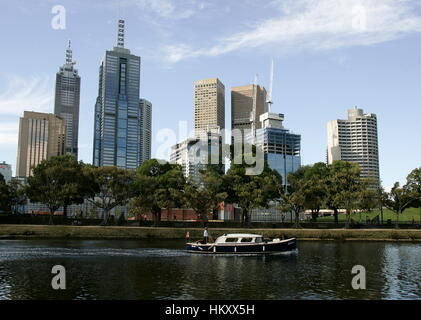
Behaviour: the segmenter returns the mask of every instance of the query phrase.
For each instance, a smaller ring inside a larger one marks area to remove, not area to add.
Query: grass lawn
[[[420,223],[420,208],[409,208],[403,212],[400,216],[399,220],[402,222],[412,222],[414,217],[416,223]],[[375,210],[368,213],[359,212],[352,214],[351,218],[355,221],[364,223],[366,222],[366,217],[368,217],[367,219],[372,219],[379,215],[380,215],[380,210]],[[388,209],[383,209],[383,221],[385,224],[389,218],[394,222],[396,221],[396,214],[392,212],[392,211]],[[316,220],[318,221],[334,221],[334,217],[333,216],[329,217],[321,217]],[[338,214],[339,221],[346,221],[346,214]]]

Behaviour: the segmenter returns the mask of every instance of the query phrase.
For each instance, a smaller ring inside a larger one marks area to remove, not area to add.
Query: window
[[[224,241],[227,243],[234,243],[238,242],[238,238],[228,238]]]
[[[253,238],[243,238],[242,240],[241,238],[241,243],[251,243],[253,240]]]

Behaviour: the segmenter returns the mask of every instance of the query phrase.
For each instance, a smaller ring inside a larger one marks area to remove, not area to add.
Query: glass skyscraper
[[[93,156],[93,164],[96,166],[115,166],[126,169],[135,169],[139,167],[141,163],[141,113],[139,100],[140,82],[140,71],[141,57],[132,55],[128,49],[124,48],[124,20],[119,20],[118,29],[118,39],[117,46],[110,51],[107,50],[99,69],[99,89],[97,101],[95,107],[95,124]]]
[[[301,135],[295,134],[284,128],[283,125],[284,115],[270,112],[268,112],[260,116],[260,120],[262,124],[262,128],[256,130],[256,144],[263,152],[270,168],[277,171],[282,177],[282,182],[284,186],[289,186],[288,177],[289,174],[297,171],[301,166]],[[248,135],[248,140],[251,141],[252,137]]]
[[[66,62],[60,69],[56,76],[55,97],[55,105],[54,114],[63,118],[66,122],[66,138],[65,153],[73,155],[77,158],[78,156],[78,141],[79,119],[80,97],[80,89],[81,79],[78,74],[78,70],[74,68],[75,63],[72,58],[71,44],[70,41],[66,52]]]
[[[152,129],[152,103],[145,99],[140,99],[141,126],[141,145],[140,143],[141,151],[140,149],[141,155],[141,164],[146,161],[151,159],[151,151]]]

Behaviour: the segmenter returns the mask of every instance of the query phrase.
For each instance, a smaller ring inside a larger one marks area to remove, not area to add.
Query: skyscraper
[[[267,112],[260,116],[261,128],[256,130],[256,146],[260,148],[263,152],[266,160],[270,168],[277,171],[282,177],[282,182],[284,186],[289,185],[288,179],[288,175],[300,169],[301,165],[301,136],[293,133],[283,127],[284,115],[270,112]]]
[[[253,107],[255,96],[257,97],[256,102],[256,119],[259,119],[262,114],[267,111],[266,104],[267,94],[265,88],[257,85],[249,85],[245,86],[233,87],[231,90],[231,114],[232,124],[231,126],[232,130],[237,129],[243,130],[247,129],[251,130],[252,128],[251,114],[253,110]],[[257,121],[256,125],[256,129],[261,129],[261,123]]]
[[[68,47],[66,51],[66,61],[59,71],[56,75],[55,96],[55,105],[54,114],[66,120],[66,144],[65,153],[74,155],[77,159],[78,155],[78,141],[79,119],[80,95],[80,89],[81,79],[78,74],[78,70],[74,68],[75,63],[72,58],[71,42],[69,41]]]
[[[97,101],[95,107],[95,120],[93,164],[97,166],[116,166],[120,168],[131,169],[139,168],[141,161],[141,113],[139,100],[140,78],[140,66],[141,60],[139,56],[132,55],[128,49],[124,48],[124,38],[125,24],[124,20],[119,20],[118,27],[118,35],[117,46],[110,51],[106,51],[105,55],[100,66],[99,75],[99,91]]]
[[[217,132],[208,132],[207,135],[202,134],[201,137],[189,138],[173,146],[171,151],[170,160],[171,163],[178,164],[182,167],[183,174],[188,180],[197,184],[200,183],[201,176],[200,172],[208,166],[213,166],[213,168],[223,172],[225,171],[225,166],[222,161],[222,154],[221,150],[222,138]]]
[[[29,177],[32,173],[32,169],[42,162],[43,160],[47,160],[54,156],[60,156],[65,154],[66,138],[66,124],[65,120],[58,116],[51,114],[24,111],[24,117],[20,118],[19,134],[19,138],[17,156],[16,177]]]
[[[200,156],[200,152],[198,155],[198,145],[200,142],[200,138],[189,138],[173,146],[170,157],[170,162],[174,164],[179,164],[181,167],[184,175],[187,180],[197,183],[200,178],[200,171],[204,167],[199,163],[201,159]]]
[[[152,129],[152,103],[145,99],[140,99],[140,110],[141,124],[140,122],[141,130],[141,142],[140,146],[141,150],[140,149],[141,157],[141,164],[146,161],[151,159],[151,151]]]
[[[379,162],[378,145],[377,116],[374,114],[364,114],[363,110],[356,107],[353,109],[348,110],[348,120],[335,120],[328,122],[327,128],[328,134],[328,163],[330,164],[336,160],[340,160],[358,163],[360,165],[362,178],[371,178],[375,180],[376,184],[380,183]]]
[[[272,113],[273,97],[274,63],[272,60],[270,82],[265,108],[268,110],[258,117],[258,100],[256,100],[256,116],[255,114],[256,124],[250,134],[246,136],[246,140],[254,144],[263,151],[266,160],[270,168],[277,171],[282,177],[282,182],[285,187],[289,186],[288,177],[289,174],[297,171],[301,166],[301,135],[292,133],[283,126],[284,114]],[[256,121],[260,121],[259,125]]]
[[[204,169],[207,165],[212,165],[216,166],[223,172],[225,168],[222,159],[222,153],[221,148],[223,140],[221,134],[221,130],[225,128],[225,87],[219,79],[213,78],[214,79],[201,80],[195,82],[195,137],[187,139],[173,146],[171,151],[170,162],[180,164],[182,167],[185,177],[191,181],[196,183],[200,183],[200,170]]]
[[[211,130],[218,129],[220,130],[225,129],[225,87],[219,79],[213,78],[214,79],[201,80],[195,82],[195,125],[196,135],[200,135],[201,132],[207,132]]]

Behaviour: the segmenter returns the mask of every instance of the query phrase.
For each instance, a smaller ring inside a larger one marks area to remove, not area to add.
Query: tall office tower
[[[219,129],[220,130],[225,129],[225,87],[219,79],[213,78],[214,79],[201,80],[195,82],[195,131],[197,136],[204,132],[208,132],[211,130]]]
[[[328,132],[328,163],[330,164],[336,160],[340,160],[358,163],[361,170],[361,177],[366,178],[371,178],[375,180],[376,184],[380,183],[379,165],[378,144],[377,119],[376,114],[364,114],[363,110],[356,108],[348,110],[348,120],[335,120],[328,122],[327,128]]]
[[[140,110],[141,124],[140,122],[141,136],[140,150],[141,156],[141,164],[146,161],[151,159],[151,151],[152,129],[152,103],[145,99],[140,99]]]
[[[80,95],[80,89],[81,79],[78,74],[78,70],[74,68],[75,63],[72,58],[71,42],[69,41],[68,47],[66,51],[66,62],[60,69],[56,75],[55,96],[55,108],[54,113],[62,118],[66,120],[66,154],[71,154],[78,158],[78,141],[79,119]]]
[[[17,156],[16,177],[29,177],[32,173],[32,169],[42,162],[43,160],[47,160],[54,156],[60,156],[65,154],[66,140],[66,121],[62,118],[53,114],[30,112],[25,111],[24,116],[20,119],[19,134],[19,138]]]
[[[285,187],[289,185],[288,178],[289,174],[297,171],[301,166],[301,135],[295,134],[284,128],[283,123],[284,119],[284,115],[270,112],[267,112],[260,116],[261,128],[256,130],[256,139],[255,137],[256,146],[260,148],[263,152],[270,168],[277,171],[282,177],[282,182]],[[252,138],[250,134],[247,138],[250,142]]]
[[[11,181],[12,177],[12,166],[3,161],[3,162],[0,163],[0,174],[3,175],[4,179],[6,182],[7,183]]]
[[[139,168],[141,161],[141,113],[139,100],[140,78],[140,66],[141,60],[139,56],[132,55],[128,49],[124,48],[124,38],[125,24],[124,20],[119,20],[118,27],[118,35],[117,46],[110,51],[107,50],[99,69],[99,91],[95,109],[94,143],[93,162],[94,166],[116,166],[120,168],[131,169]]]
[[[232,130],[237,129],[243,130],[246,129],[252,129],[251,114],[253,110],[253,105],[256,98],[256,119],[259,119],[261,115],[267,111],[266,102],[267,96],[266,89],[257,85],[248,85],[246,86],[233,87],[231,90],[231,112],[232,124],[231,126]],[[259,121],[256,125],[256,129],[261,129],[261,124]]]

